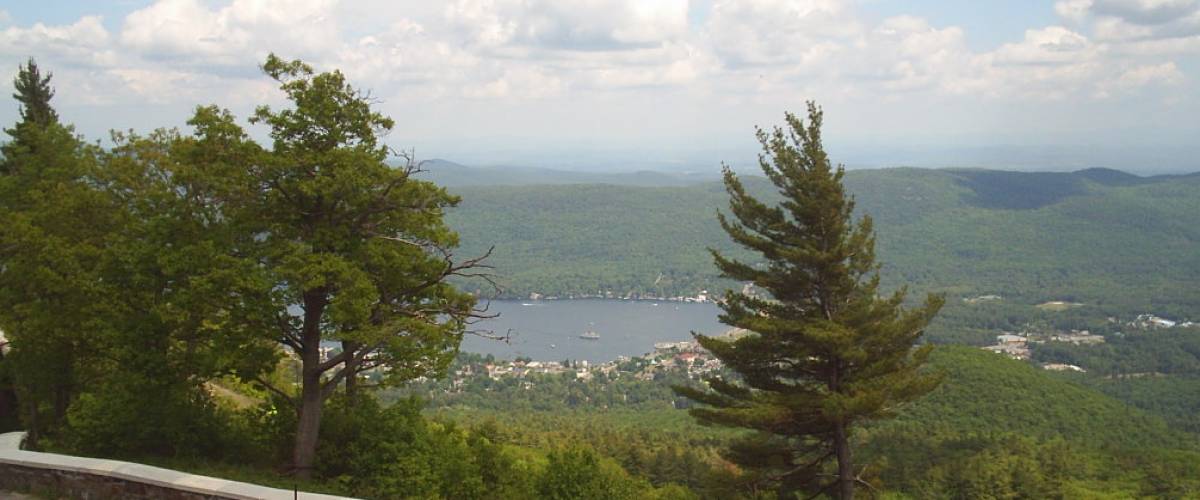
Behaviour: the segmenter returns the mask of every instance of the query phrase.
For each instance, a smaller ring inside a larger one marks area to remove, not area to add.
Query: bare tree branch
[[[269,391],[283,398],[293,406],[298,408],[298,403],[295,398],[294,398],[260,377],[256,376],[252,380],[262,386]]]
[[[477,329],[467,330],[463,333],[476,336],[484,339],[501,341],[507,344],[511,343],[512,334],[515,332],[510,328],[502,335],[498,335],[492,330],[487,330]]]

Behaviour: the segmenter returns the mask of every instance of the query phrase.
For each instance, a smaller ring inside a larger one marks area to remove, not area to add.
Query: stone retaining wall
[[[255,499],[286,500],[344,500],[344,497],[290,491],[231,481],[132,463],[26,451],[18,449],[25,433],[0,434],[0,490],[31,492],[44,492],[75,499],[95,500],[104,499],[164,500]]]

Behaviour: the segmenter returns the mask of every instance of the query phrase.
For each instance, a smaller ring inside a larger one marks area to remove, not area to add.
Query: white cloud
[[[181,99],[194,99],[198,97],[196,89],[217,83],[212,76],[187,72],[159,69],[144,69],[118,68],[107,72],[117,78],[132,92],[154,103],[163,103]]]
[[[337,26],[331,20],[336,2],[329,0],[235,0],[224,7],[213,9],[198,0],[160,0],[148,7],[132,12],[125,18],[120,37],[121,43],[141,54],[181,65],[226,65],[251,66],[272,50],[283,51],[285,56],[322,57],[330,48],[336,48]]]
[[[1156,56],[1193,55],[1200,54],[1200,35],[1195,36],[1167,38],[1163,39],[1151,39],[1135,40],[1112,45],[1111,52],[1135,58],[1158,57]]]
[[[993,55],[996,62],[1000,64],[1065,64],[1085,62],[1095,58],[1097,48],[1091,44],[1087,37],[1061,26],[1050,26],[1046,28],[1026,30],[1024,39],[1020,42],[1005,44],[995,51]]]
[[[1178,85],[1186,79],[1174,62],[1168,62],[1156,65],[1146,65],[1134,67],[1122,72],[1116,81],[1117,86],[1124,88],[1138,88],[1151,84]]]
[[[95,66],[108,66],[116,63],[116,55],[108,49],[110,37],[99,16],[84,16],[71,25],[48,26],[39,22],[28,28],[9,27],[0,32],[0,53],[12,57],[40,56],[54,58],[74,65]]]
[[[1055,12],[1060,16],[1075,23],[1081,23],[1086,19],[1093,4],[1093,0],[1061,0],[1055,3],[1054,8]]]
[[[465,96],[470,98],[485,99],[533,98],[555,97],[563,92],[565,85],[561,78],[535,68],[526,68],[508,69],[496,78],[479,84],[469,85],[464,89]]]
[[[447,6],[442,14],[448,29],[441,35],[459,39],[459,46],[475,58],[476,67],[461,84],[463,94],[473,99],[488,96],[530,98],[551,97],[570,92],[603,91],[624,88],[686,84],[706,73],[714,61],[690,42],[686,1],[603,0],[459,0]]]
[[[352,43],[344,44],[334,57],[333,65],[343,70],[355,83],[386,93],[384,89],[393,88],[400,92],[412,92],[415,88],[423,97],[436,97],[452,92],[452,87],[467,79],[480,63],[479,58],[447,42],[430,35],[424,26],[412,20],[402,18],[394,22],[381,32],[364,36]]]
[[[642,0],[457,0],[446,7],[445,16],[457,28],[477,45],[494,48],[515,47],[554,50],[619,50],[657,45],[683,36],[687,30],[687,2],[683,0],[646,1]]]
[[[712,7],[706,31],[715,53],[728,65],[733,67],[790,64],[805,66],[816,66],[830,63],[835,57],[862,36],[864,30],[843,0],[717,0]]]
[[[1200,1],[1194,0],[1093,0],[1091,7],[1091,11],[1098,15],[1116,17],[1128,22],[1141,25],[1160,25],[1173,22],[1194,14],[1200,9]]]
[[[1131,43],[1138,47],[1131,52],[1149,55],[1156,49],[1162,50],[1159,54],[1186,52],[1196,52],[1194,43],[1188,42],[1189,38],[1200,37],[1200,0],[1062,0],[1055,5],[1055,11],[1070,22],[1088,27],[1097,41],[1123,46]],[[1122,47],[1115,47],[1116,52],[1128,52]]]
[[[865,62],[864,69],[876,68],[883,80],[881,84],[883,88],[898,91],[931,90],[941,89],[954,93],[969,91],[972,86],[970,82],[971,56],[966,46],[964,31],[959,27],[935,28],[923,19],[912,16],[900,16],[887,19],[872,31],[864,52],[873,56],[860,59]]]
[[[384,111],[406,120],[423,111],[422,119],[457,125],[458,116],[475,128],[521,108],[558,116],[611,114],[610,120],[647,120],[649,115],[688,116],[794,106],[806,100],[920,108],[916,103],[953,101],[1000,108],[1087,105],[1096,99],[1187,100],[1195,91],[1194,68],[1182,58],[1200,53],[1198,0],[1060,0],[1052,6],[1062,25],[1032,26],[1022,36],[990,50],[972,49],[968,30],[907,14],[877,20],[862,12],[870,3],[856,0],[715,0],[690,7],[684,0],[457,0],[445,3],[368,0],[340,3],[330,0],[158,0],[117,20],[119,28],[111,34],[98,16],[82,16],[73,24],[6,26],[0,15],[0,53],[7,57],[34,56],[55,74],[61,102],[141,109],[147,103],[184,109],[212,101],[244,111],[255,103],[278,101],[280,92],[256,70],[267,52],[305,59],[320,70],[339,68],[357,85],[381,99]],[[185,117],[155,118],[159,125],[179,124]],[[548,124],[538,135],[560,133]],[[623,133],[636,138],[636,122]],[[645,111],[666,102],[661,113]]]

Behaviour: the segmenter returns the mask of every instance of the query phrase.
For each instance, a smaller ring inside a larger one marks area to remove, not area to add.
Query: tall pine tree
[[[20,104],[21,122],[32,123],[44,127],[58,121],[57,113],[49,103],[55,93],[49,84],[52,74],[42,75],[35,60],[30,58],[20,70],[14,80],[14,85],[16,92],[12,95]]]
[[[12,347],[2,360],[23,407],[22,425],[29,433],[27,445],[34,446],[42,431],[51,433],[65,421],[66,410],[86,378],[80,369],[94,349],[86,342],[97,306],[107,294],[96,291],[101,285],[96,273],[108,228],[106,204],[94,181],[100,149],[79,139],[70,126],[60,123],[50,101],[54,93],[48,74],[44,76],[33,59],[19,68],[14,84],[22,118],[13,127],[4,129],[11,139],[0,147],[0,324]],[[0,397],[11,402],[12,393]]]
[[[897,407],[934,389],[940,378],[920,371],[930,347],[913,347],[944,301],[931,294],[922,308],[904,309],[905,288],[881,297],[871,217],[853,218],[854,202],[841,185],[845,169],[832,166],[821,142],[822,110],[809,102],[807,124],[788,112],[786,128],[756,133],[763,148],[759,164],[783,200],[773,207],[749,195],[740,179],[726,166],[723,173],[733,218],[718,213],[720,224],[735,242],[763,256],[763,264],[741,262],[711,251],[722,276],[751,284],[766,294],[726,292],[721,321],[748,333],[732,338],[696,335],[697,341],[739,375],[735,380],[711,379],[708,389],[677,387],[678,392],[704,404],[691,410],[692,416],[706,423],[756,430],[732,446],[727,457],[752,473],[756,484],[770,484],[783,498],[799,492],[851,499],[861,471],[852,460],[851,433],[859,423],[891,415]]]

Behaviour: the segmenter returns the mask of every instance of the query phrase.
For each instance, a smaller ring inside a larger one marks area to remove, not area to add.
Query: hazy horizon
[[[1092,168],[1114,169],[1142,176],[1200,173],[1200,157],[1185,148],[1151,149],[1136,152],[1124,148],[1018,145],[1004,145],[952,148],[902,149],[898,148],[844,147],[835,144],[828,147],[833,161],[851,170],[894,168],[975,168],[1035,172],[1069,172]],[[719,174],[722,164],[729,164],[738,172],[757,172],[757,150],[749,147],[738,151],[730,150],[708,154],[682,155],[675,152],[629,151],[544,151],[540,153],[491,155],[483,153],[450,154],[427,156],[418,151],[418,160],[440,160],[478,168],[522,167],[595,173],[623,173],[646,171],[682,174]]]

